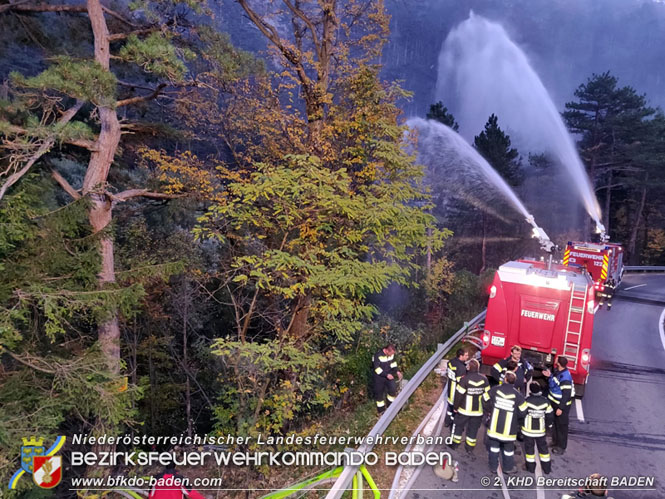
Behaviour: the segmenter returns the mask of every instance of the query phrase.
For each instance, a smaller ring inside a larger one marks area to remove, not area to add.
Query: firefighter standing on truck
[[[373,358],[373,390],[378,414],[383,413],[391,404],[395,399],[397,395],[397,387],[396,378],[401,380],[402,374],[397,368],[397,363],[394,357],[396,351],[394,345],[390,344],[376,352]]]
[[[543,375],[549,378],[549,391],[548,398],[555,412],[554,429],[552,437],[552,452],[555,454],[564,454],[567,446],[569,417],[569,412],[575,396],[575,392],[574,385],[571,374],[567,368],[568,358],[559,355],[556,362],[556,368],[554,372],[547,370],[543,370]]]
[[[526,470],[534,474],[536,468],[535,451],[537,447],[542,468],[545,474],[551,473],[551,460],[547,444],[546,435],[546,429],[552,426],[554,419],[554,412],[549,402],[541,393],[540,383],[534,382],[529,385],[531,395],[526,398],[527,408],[527,414],[522,425],[521,432],[524,438],[523,440],[525,452]]]
[[[457,386],[456,391],[454,407],[455,414],[451,448],[455,448],[461,443],[462,435],[466,429],[466,434],[465,449],[468,453],[472,453],[476,446],[477,440],[477,434],[482,422],[483,414],[482,397],[490,389],[488,380],[483,374],[479,373],[479,362],[473,359],[468,362],[468,370],[466,375],[464,375]]]
[[[459,348],[456,352],[456,357],[447,362],[447,376],[448,380],[447,387],[447,411],[444,423],[445,427],[451,427],[454,416],[454,406],[456,390],[458,384],[461,379],[466,373],[466,364],[469,354],[463,348]]]
[[[526,392],[526,386],[533,374],[533,367],[525,360],[521,360],[522,348],[515,344],[511,349],[510,356],[495,363],[492,368],[491,373],[492,377],[497,383],[501,384],[507,371],[511,370],[508,366],[511,360],[516,363],[517,367],[514,371],[516,375],[515,388],[524,395]]]
[[[506,372],[503,384],[494,387],[483,395],[483,407],[485,412],[489,414],[489,422],[487,426],[487,430],[489,457],[489,465],[491,473],[496,473],[498,468],[500,454],[502,453],[502,465],[503,473],[512,474],[517,472],[514,460],[514,449],[520,422],[526,416],[527,406],[525,399],[514,387],[516,376],[514,372]]]

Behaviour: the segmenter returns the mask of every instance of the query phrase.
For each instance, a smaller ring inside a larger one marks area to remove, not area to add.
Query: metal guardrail
[[[665,272],[665,266],[624,266],[625,272]]]
[[[439,344],[437,350],[423,365],[413,377],[402,389],[395,400],[379,419],[366,437],[372,441],[362,444],[356,451],[365,454],[371,451],[375,445],[374,440],[385,432],[389,425],[405,405],[416,390],[450,350],[471,328],[485,318],[486,309],[454,334],[443,344]],[[351,483],[360,466],[355,466],[346,466],[343,471],[326,496],[326,499],[340,499]]]

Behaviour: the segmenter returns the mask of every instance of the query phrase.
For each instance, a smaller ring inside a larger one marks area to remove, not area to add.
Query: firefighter
[[[395,378],[402,379],[402,374],[397,368],[397,363],[394,357],[396,349],[391,343],[375,353],[373,360],[373,388],[377,409],[379,415],[385,411],[395,399],[397,395],[397,386]]]
[[[541,393],[541,387],[539,383],[534,382],[529,385],[530,393],[526,400],[527,406],[527,414],[522,425],[521,432],[523,436],[526,464],[526,470],[534,474],[536,465],[535,454],[536,446],[538,450],[543,473],[548,474],[551,472],[551,461],[546,438],[546,429],[552,426],[554,419],[554,412],[549,402]]]
[[[516,377],[515,388],[523,394],[526,394],[526,386],[533,374],[533,367],[525,360],[521,360],[522,349],[519,345],[515,345],[511,348],[511,352],[510,356],[494,364],[491,371],[491,375],[496,382],[500,384],[502,383],[506,372],[514,370]],[[512,361],[517,364],[516,369],[509,369],[509,363]]]
[[[462,378],[457,386],[456,390],[454,408],[454,423],[452,434],[453,443],[449,446],[454,449],[461,443],[462,435],[466,430],[465,450],[471,454],[475,448],[477,441],[477,434],[483,418],[482,398],[485,392],[489,391],[489,381],[483,374],[479,373],[479,362],[473,359],[468,362],[468,371]]]
[[[607,310],[609,311],[611,310],[612,302],[616,287],[616,282],[613,278],[609,278],[605,285],[605,296],[607,300]]]
[[[487,431],[489,455],[489,466],[492,473],[497,473],[499,461],[499,454],[502,453],[502,468],[504,473],[513,474],[517,472],[514,460],[514,445],[521,420],[526,416],[527,406],[525,399],[513,386],[517,376],[512,372],[506,372],[503,383],[494,387],[483,395],[483,407],[489,418]]]
[[[548,377],[549,391],[548,398],[555,412],[554,427],[552,438],[552,453],[557,454],[564,454],[567,446],[569,418],[569,414],[575,395],[574,385],[571,374],[567,368],[568,359],[562,356],[558,356],[555,366],[555,371],[551,372],[547,369],[543,370],[543,375]]]
[[[468,352],[462,348],[459,348],[456,352],[456,357],[448,362],[447,367],[447,375],[448,379],[447,388],[447,403],[448,401],[447,412],[444,422],[445,427],[451,427],[454,416],[454,406],[456,390],[458,384],[461,379],[466,373],[466,362],[469,356]]]

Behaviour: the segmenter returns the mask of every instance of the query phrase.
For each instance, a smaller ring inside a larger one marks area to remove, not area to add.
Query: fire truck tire
[[[491,366],[485,364],[481,364],[480,370],[481,374],[483,374],[487,376],[490,376],[491,374]]]
[[[584,384],[577,384],[576,382],[575,387],[575,394],[576,398],[582,399],[584,395],[586,385]]]

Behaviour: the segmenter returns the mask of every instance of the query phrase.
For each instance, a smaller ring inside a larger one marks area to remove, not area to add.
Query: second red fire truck
[[[619,285],[623,275],[623,249],[619,244],[614,243],[568,242],[567,246],[565,250],[562,263],[567,266],[576,267],[587,271],[591,276],[594,282],[594,286],[597,293],[602,293],[605,289],[608,283],[613,283],[615,287]]]

